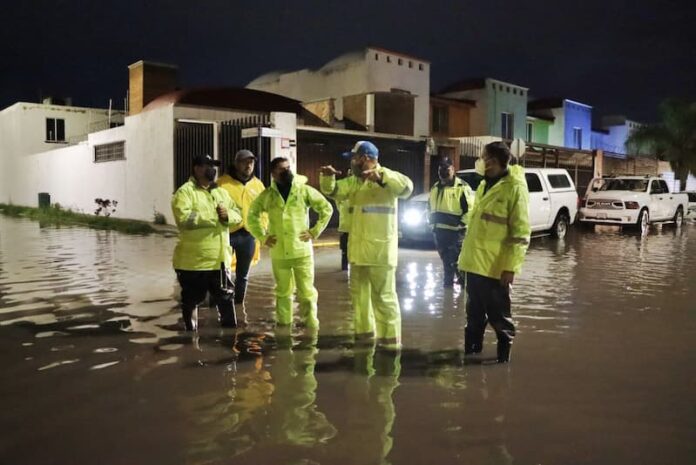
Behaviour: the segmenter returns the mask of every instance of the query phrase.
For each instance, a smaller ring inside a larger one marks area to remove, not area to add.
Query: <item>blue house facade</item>
[[[548,144],[576,149],[589,150],[592,144],[592,106],[568,99],[555,98],[531,101],[528,106],[528,115],[553,119],[553,123],[549,129]]]

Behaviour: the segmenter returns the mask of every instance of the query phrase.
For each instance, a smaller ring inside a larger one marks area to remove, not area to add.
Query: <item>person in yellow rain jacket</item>
[[[251,234],[248,229],[248,215],[251,204],[265,189],[263,183],[253,174],[256,158],[250,150],[240,150],[235,154],[234,163],[228,168],[228,173],[218,178],[218,184],[228,192],[235,203],[241,207],[243,220],[241,224],[230,227],[229,240],[234,252],[233,263],[235,270],[235,303],[240,304],[244,303],[247,287],[250,267],[258,262],[260,257],[260,245]]]
[[[318,329],[317,308],[318,293],[314,285],[314,262],[312,240],[317,239],[326,227],[333,212],[333,208],[327,199],[316,190],[307,184],[307,177],[292,174],[289,162],[286,158],[279,157],[271,161],[270,167],[272,178],[271,187],[267,189],[252,202],[248,217],[248,227],[253,236],[262,243],[270,247],[273,273],[276,284],[276,320],[279,325],[290,325],[292,321],[292,297],[296,286],[302,323],[309,328]],[[318,214],[318,218],[314,226],[310,228],[308,212],[310,208]],[[268,228],[263,227],[261,218],[265,213],[268,217]]]
[[[177,190],[172,199],[172,211],[179,230],[179,241],[174,251],[173,264],[181,289],[181,311],[186,330],[193,331],[197,330],[197,308],[209,292],[217,305],[221,326],[234,328],[237,324],[234,303],[234,293],[228,280],[225,266],[231,261],[231,250],[228,239],[227,229],[242,222],[240,211],[227,192],[215,183],[217,160],[213,160],[208,154],[194,157],[192,177]]]
[[[476,171],[484,177],[477,189],[475,203],[470,215],[467,232],[459,258],[459,269],[467,273],[467,298],[466,306],[467,322],[465,333],[465,355],[482,352],[484,334],[487,323],[491,324],[496,333],[498,341],[497,358],[499,363],[509,362],[512,342],[515,335],[515,328],[511,315],[511,290],[515,276],[520,273],[528,246],[531,233],[529,221],[529,195],[523,168],[519,165],[508,166],[511,159],[510,150],[504,142],[495,142],[485,146],[482,157],[476,161]]]
[[[399,348],[401,344],[401,318],[395,280],[398,252],[397,200],[411,196],[414,184],[407,176],[381,166],[378,162],[379,152],[376,146],[368,141],[358,141],[353,149],[351,162],[352,176],[336,181],[335,176],[338,172],[331,166],[321,167],[320,186],[322,192],[338,201],[348,200],[352,208],[348,252],[351,271],[350,279],[351,297],[354,315],[354,330],[357,337],[376,337],[379,344],[389,348]]]
[[[466,228],[468,212],[473,206],[474,198],[472,190],[467,183],[456,176],[453,164],[449,158],[445,158],[440,163],[438,169],[439,180],[431,189],[429,199],[429,219],[438,253],[443,263],[443,286],[451,289],[457,270],[457,262]],[[464,284],[463,278],[459,283]]]

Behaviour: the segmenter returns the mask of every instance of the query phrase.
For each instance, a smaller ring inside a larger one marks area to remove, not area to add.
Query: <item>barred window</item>
[[[111,143],[94,146],[94,163],[121,160],[125,159],[125,141],[120,141]]]

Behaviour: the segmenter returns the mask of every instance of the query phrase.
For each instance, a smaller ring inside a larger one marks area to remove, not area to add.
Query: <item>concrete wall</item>
[[[80,140],[86,140],[87,133],[108,128],[108,110],[80,107],[73,107],[23,102],[19,102],[0,111],[0,153],[5,152],[27,154],[42,152],[55,149]],[[65,142],[52,142],[46,141],[46,118],[65,119]],[[123,122],[123,115],[113,113],[112,122]]]
[[[430,89],[430,63],[376,49],[367,49],[366,56],[369,92],[390,91],[394,88],[408,91],[415,95],[413,122],[413,136],[429,136],[429,111]]]
[[[553,123],[551,121],[535,118],[533,119],[528,119],[527,122],[532,123],[533,129],[533,137],[531,142],[534,142],[544,144],[549,144],[549,132],[551,127]],[[526,130],[525,133],[526,136]]]
[[[487,116],[488,131],[487,135],[502,136],[502,113],[504,112],[513,114],[514,122],[513,138],[520,138],[524,139],[526,135],[526,121],[528,97],[526,89],[496,80],[487,80],[486,84],[488,113]]]
[[[176,107],[171,104],[127,117],[124,126],[89,134],[88,140],[79,144],[36,153],[26,153],[14,138],[4,138],[13,131],[23,134],[31,132],[31,124],[24,128],[22,112],[13,120],[14,113],[0,113],[0,135],[3,142],[0,146],[0,202],[31,206],[38,206],[38,192],[50,193],[52,202],[77,211],[91,213],[96,209],[95,198],[104,198],[118,202],[114,216],[119,217],[152,221],[156,212],[163,213],[169,223],[173,223],[170,204],[174,186],[174,119],[192,119],[217,122],[245,116],[250,113],[193,107]],[[293,165],[297,165],[296,144],[296,116],[291,113],[271,113],[271,123],[282,135],[271,142],[271,157],[286,156]],[[98,163],[94,161],[94,146],[117,141],[125,141],[125,159]]]
[[[114,216],[152,221],[155,211],[164,213],[172,221],[169,204],[173,187],[173,111],[171,105],[126,118],[125,126],[90,134],[87,141],[74,145],[28,155],[5,150],[5,173],[0,201],[19,205],[38,206],[38,192],[50,193],[52,202],[77,211],[92,213],[96,207],[94,198],[104,198],[119,201]],[[95,163],[94,158],[94,146],[115,141],[125,141],[125,160]]]
[[[565,129],[566,125],[565,120],[565,112],[563,108],[555,108],[549,110],[549,113],[554,119],[553,123],[549,126],[548,140],[548,144],[562,147],[565,146]]]
[[[502,136],[502,112],[511,113],[514,121],[513,138],[526,138],[526,124],[528,96],[528,89],[498,80],[492,79],[485,79],[485,86],[481,88],[443,94],[443,97],[458,99],[466,99],[476,101],[476,106],[470,110],[470,136]]]
[[[377,92],[389,92],[393,88],[409,91],[416,96],[414,115],[414,135],[427,135],[429,122],[430,66],[427,62],[376,49],[368,48],[361,51],[344,55],[328,63],[318,70],[303,70],[287,73],[272,73],[258,78],[247,85],[248,88],[279,94],[305,102],[331,98],[336,98],[335,114],[337,119],[344,119],[343,103],[343,97],[347,96]]]
[[[570,148],[590,149],[592,133],[591,129],[592,123],[592,107],[575,102],[566,100],[564,102],[564,133],[563,146]],[[574,146],[574,128],[578,127],[582,130],[582,136],[581,147]]]

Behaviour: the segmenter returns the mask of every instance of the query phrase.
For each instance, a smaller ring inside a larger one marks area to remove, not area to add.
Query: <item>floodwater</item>
[[[3,368],[0,390],[0,464],[351,464],[695,464],[696,460],[696,226],[653,228],[646,237],[606,230],[573,232],[564,242],[543,238],[532,242],[523,274],[515,284],[513,313],[519,329],[510,365],[496,365],[494,335],[489,331],[483,356],[463,361],[464,297],[458,288],[446,292],[440,287],[441,267],[434,251],[401,250],[398,285],[403,315],[404,350],[397,354],[351,344],[347,276],[339,271],[339,256],[333,248],[317,248],[317,281],[321,329],[318,340],[300,330],[277,334],[272,325],[272,285],[267,260],[253,271],[246,312],[249,325],[245,330],[218,330],[213,312],[203,308],[200,333],[194,336],[177,331],[176,283],[169,264],[175,238],[129,236],[79,228],[40,228],[37,223],[0,216],[0,362]]]

